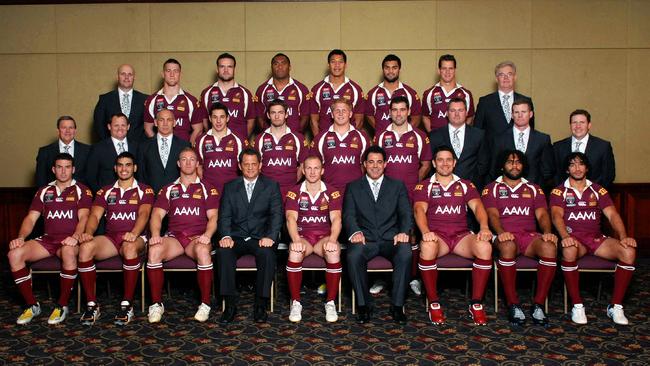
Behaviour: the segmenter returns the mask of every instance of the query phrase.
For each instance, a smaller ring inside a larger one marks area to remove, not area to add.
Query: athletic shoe
[[[338,316],[336,308],[336,306],[333,300],[329,300],[325,305],[325,318],[327,322],[335,322],[338,320]]]
[[[48,320],[48,324],[53,325],[58,324],[65,320],[66,317],[68,313],[68,308],[69,307],[65,306],[56,305],[53,310]]]
[[[574,305],[571,311],[571,321],[577,324],[587,324],[588,320],[587,319],[586,313],[583,304],[574,304]]]
[[[317,288],[317,294],[320,295],[325,295],[327,291],[326,284],[324,283]]]
[[[432,323],[436,325],[440,325],[445,323],[445,319],[443,311],[439,303],[435,302],[433,302],[429,304],[429,308],[428,312],[429,314],[429,318]]]
[[[197,311],[194,316],[194,319],[200,322],[205,322],[209,317],[211,307],[203,303],[202,302],[199,306]]]
[[[422,292],[422,285],[420,280],[416,279],[410,281],[409,285],[414,294],[418,296],[421,296]]]
[[[487,320],[485,311],[481,303],[474,303],[474,304],[470,304],[469,309],[469,313],[471,318],[476,325],[485,325],[487,324]]]
[[[35,317],[41,314],[41,308],[39,303],[37,303],[33,305],[27,305],[24,309],[22,313],[17,320],[16,323],[20,325],[26,324],[30,322]]]
[[[378,281],[374,283],[369,290],[370,294],[375,295],[379,295],[377,294],[381,293],[384,288],[384,286],[383,282],[379,281]]]
[[[95,305],[88,305],[86,310],[83,313],[80,319],[80,320],[82,324],[88,326],[93,325],[95,321],[99,318],[100,314],[100,309],[98,304],[93,304]]]
[[[508,315],[508,319],[512,325],[519,325],[521,326],[525,324],[525,315],[523,311],[519,305],[517,304],[512,304],[509,308]]]
[[[624,325],[628,325],[629,323],[628,319],[625,316],[622,305],[618,304],[613,305],[609,304],[607,308],[607,316],[613,320],[615,324]]]
[[[290,321],[296,323],[296,322],[300,322],[302,317],[301,316],[302,306],[300,302],[295,300],[292,300],[290,311],[289,318]]]
[[[161,321],[162,316],[164,313],[164,305],[161,303],[154,303],[149,307],[148,318],[149,323],[156,323]]]
[[[131,321],[134,316],[134,310],[132,305],[127,301],[123,301],[120,305],[120,311],[116,315],[114,319],[114,324],[123,326],[127,324]]]
[[[538,304],[533,304],[532,308],[531,309],[531,317],[533,321],[533,324],[547,326],[549,321],[544,311],[542,306]]]

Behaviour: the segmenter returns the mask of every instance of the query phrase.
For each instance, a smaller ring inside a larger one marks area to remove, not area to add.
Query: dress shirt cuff
[[[360,230],[358,231],[357,231],[352,234],[348,237],[348,242],[351,242],[351,238],[358,233],[362,233],[362,231]]]

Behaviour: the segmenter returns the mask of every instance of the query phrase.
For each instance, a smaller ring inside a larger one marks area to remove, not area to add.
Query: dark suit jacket
[[[225,184],[221,200],[218,218],[218,237],[222,238],[226,236],[245,238],[250,237],[257,240],[267,237],[277,242],[283,223],[282,199],[278,183],[260,174],[255,185],[250,202],[248,201],[243,177],[238,177]]]
[[[499,135],[506,130],[512,127],[512,121],[506,121],[499,95],[497,90],[496,92],[483,96],[479,99],[473,123],[474,126],[484,130],[489,142],[495,136]],[[532,100],[527,96],[514,92],[514,100],[525,99]],[[534,130],[534,116],[530,121],[530,125]]]
[[[610,142],[589,134],[589,138],[586,146],[585,151],[590,163],[591,169],[588,174],[589,179],[597,183],[606,188],[610,188],[615,178],[615,161],[611,144]],[[567,178],[567,174],[564,168],[565,158],[572,152],[571,137],[553,143],[554,156],[557,169],[556,180],[556,184],[559,184]]]
[[[377,201],[375,201],[369,184],[365,174],[363,177],[349,183],[346,189],[344,197],[343,220],[344,229],[348,237],[359,231],[363,232],[366,242],[393,241],[393,237],[399,233],[409,233],[413,225],[412,209],[408,199],[406,188],[402,181],[392,179],[384,175]]]
[[[117,113],[121,113],[121,102],[119,99],[119,94],[117,88],[105,94],[100,95],[94,111],[94,129],[100,140],[110,137],[109,131],[107,129],[107,125],[110,121],[111,116]],[[141,141],[145,140],[144,127],[144,105],[147,95],[140,92],[134,89],[131,101],[131,108],[129,118],[130,125],[128,137],[136,141]]]
[[[553,153],[549,135],[542,133],[531,128],[529,138],[525,154],[528,161],[528,174],[523,177],[539,185],[545,189],[552,188],[555,171]],[[491,180],[502,174],[500,163],[497,161],[501,152],[507,149],[515,149],[515,144],[512,127],[498,136],[494,137],[493,144],[491,170]]]
[[[95,192],[104,186],[114,183],[117,178],[114,171],[114,165],[117,153],[113,142],[110,137],[92,145],[86,170],[87,182],[91,189]],[[138,143],[127,137],[128,151],[137,158],[138,154]],[[135,163],[138,164],[136,159]]]
[[[189,142],[173,136],[170,148],[170,152],[166,167],[163,167],[159,152],[156,135],[151,139],[147,140],[138,146],[138,166],[137,179],[141,182],[148,184],[153,188],[156,193],[165,185],[170,183],[179,177],[179,169],[177,163],[178,157],[182,148],[190,146]]]
[[[488,144],[485,139],[485,131],[466,125],[464,138],[463,149],[460,157],[458,158],[454,172],[459,177],[470,180],[480,189],[486,184],[485,179],[489,171],[490,158],[488,150]],[[430,133],[430,144],[432,151],[441,146],[453,147],[449,135],[450,126],[449,125],[438,129]]]
[[[56,179],[51,169],[54,162],[54,158],[59,152],[59,140],[51,144],[41,147],[38,152],[36,159],[36,163],[35,179],[37,187],[42,187]],[[87,161],[90,151],[90,146],[75,140],[74,147],[74,166],[75,168],[74,179],[85,184],[87,183],[86,172]]]

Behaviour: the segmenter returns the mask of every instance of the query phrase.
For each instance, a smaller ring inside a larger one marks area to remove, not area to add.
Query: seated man
[[[492,235],[489,229],[487,215],[475,186],[470,181],[457,177],[453,172],[457,160],[452,149],[446,145],[435,149],[433,164],[436,171],[432,177],[415,186],[414,207],[415,222],[422,233],[420,248],[419,266],[429,302],[429,318],[433,324],[444,324],[445,318],[438,297],[436,286],[438,272],[435,258],[441,257],[451,252],[463,257],[474,259],[472,274],[472,297],[468,312],[476,325],[487,325],[486,313],[481,304],[492,266],[492,247],[490,243]],[[467,218],[467,206],[473,211],[480,225],[480,231],[477,236],[468,229]]]
[[[528,166],[525,154],[517,150],[505,150],[498,161],[503,174],[482,191],[483,201],[488,213],[490,225],[497,236],[495,243],[499,251],[498,269],[509,309],[509,321],[515,325],[525,325],[525,316],[516,293],[516,258],[518,254],[539,258],[539,265],[537,269],[537,286],[530,312],[534,323],[540,325],[548,325],[548,320],[542,305],[545,300],[556,270],[556,251],[557,237],[551,233],[552,228],[544,192],[539,186],[524,179]],[[536,231],[536,222],[544,233],[542,235]]]
[[[9,243],[8,257],[13,279],[26,303],[24,310],[17,320],[17,324],[27,324],[42,311],[33,294],[31,273],[26,267],[27,262],[32,263],[47,257],[55,255],[62,260],[62,269],[60,273],[60,296],[48,320],[48,324],[57,324],[65,320],[68,312],[68,302],[77,274],[77,259],[79,238],[85,226],[92,201],[92,191],[72,178],[74,173],[74,158],[65,152],[55,156],[52,168],[56,180],[38,190],[33,199],[27,215],[23,221],[17,238]],[[31,233],[37,221],[42,214],[44,218],[44,235],[32,240],[25,241],[26,237]]]
[[[124,293],[119,312],[115,317],[115,325],[127,325],[135,315],[132,304],[141,264],[140,256],[144,251],[146,238],[144,234],[154,200],[154,194],[152,188],[135,180],[134,175],[137,168],[133,154],[123,151],[115,160],[114,169],[118,179],[113,185],[105,186],[98,191],[81,241],[78,260],[78,268],[80,280],[86,295],[87,309],[80,318],[83,325],[92,325],[100,315],[100,308],[96,300],[95,286],[96,282],[96,271],[94,260],[104,260],[118,255],[122,257],[123,269]],[[93,237],[102,216],[106,216],[106,234]]]
[[[150,235],[147,265],[147,272],[153,305],[149,306],[148,319],[150,323],[159,322],[164,312],[162,300],[162,289],[164,280],[163,261],[168,261],[185,254],[197,262],[197,279],[202,301],[194,317],[198,322],[204,322],[209,318],[210,308],[210,294],[213,275],[213,267],[211,255],[211,237],[216,231],[219,197],[217,189],[202,180],[197,176],[198,158],[196,153],[191,147],[185,147],[180,152],[177,163],[180,169],[180,177],[175,181],[163,187],[157,195],[150,221]],[[161,237],[162,219],[168,215],[168,232]]]
[[[587,319],[579,289],[579,276],[577,260],[588,253],[610,260],[617,260],[617,264],[614,279],[613,296],[607,308],[607,314],[616,324],[627,325],[628,321],[624,314],[622,301],[635,269],[634,265],[637,245],[635,239],[628,237],[623,223],[607,190],[585,178],[590,170],[590,163],[585,153],[573,152],[568,155],[565,161],[565,171],[569,176],[563,184],[552,191],[550,203],[553,222],[562,239],[562,259],[561,268],[563,272],[567,289],[573,305],[571,318],[574,323],[586,325]],[[608,237],[601,233],[601,212],[606,216],[619,239]]]
[[[363,164],[367,173],[362,177],[349,183],[344,196],[344,221],[345,229],[351,243],[347,250],[350,280],[355,291],[359,307],[357,320],[360,324],[369,322],[373,312],[371,296],[368,289],[367,268],[368,261],[379,255],[391,260],[393,265],[391,303],[390,315],[396,323],[405,323],[407,319],[403,309],[405,294],[409,279],[412,253],[408,234],[413,225],[412,209],[410,205],[406,188],[403,182],[385,176],[386,153],[380,146],[370,146],[363,155]]]
[[[305,180],[300,186],[288,191],[285,204],[287,228],[292,241],[290,245],[288,259],[286,268],[288,285],[291,297],[291,308],[289,318],[290,322],[299,322],[301,318],[300,290],[302,279],[302,263],[303,259],[313,253],[325,258],[326,263],[326,284],[327,294],[325,308],[325,317],[327,322],[336,322],[338,317],[334,301],[337,295],[342,269],[340,261],[340,247],[337,240],[341,230],[341,195],[339,191],[333,190],[321,180],[323,169],[322,163],[318,157],[311,156],[306,159],[302,168]]]

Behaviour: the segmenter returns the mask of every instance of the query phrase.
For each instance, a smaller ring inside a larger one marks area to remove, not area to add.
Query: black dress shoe
[[[372,312],[372,308],[368,306],[359,306],[357,310],[358,311],[357,316],[357,323],[362,324],[364,324],[370,322]]]
[[[407,318],[404,312],[404,311],[403,307],[399,306],[394,306],[394,304],[391,308],[390,314],[393,319],[394,322],[400,324],[404,324],[407,322]]]
[[[235,318],[237,311],[237,310],[236,306],[232,304],[227,304],[229,305],[226,305],[225,309],[220,318],[219,321],[222,324],[227,324],[233,322]]]
[[[267,322],[268,316],[266,309],[266,306],[261,304],[255,304],[254,309],[254,321],[257,323],[263,323]]]

